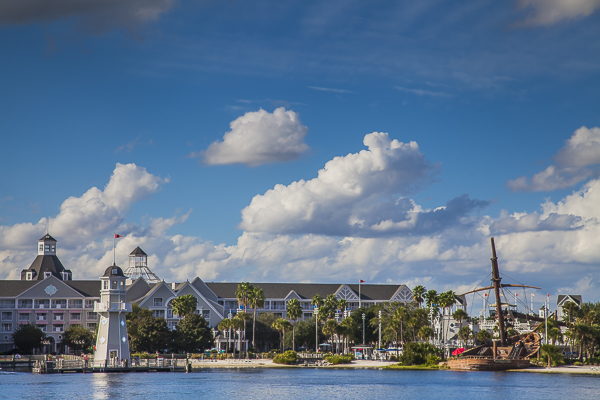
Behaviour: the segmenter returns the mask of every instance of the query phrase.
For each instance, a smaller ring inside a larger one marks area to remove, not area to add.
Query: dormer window
[[[116,268],[113,268],[112,270],[112,274],[115,275],[119,274],[118,273]]]
[[[53,274],[50,272],[44,272],[44,278],[47,278],[51,276]]]
[[[62,280],[64,281],[71,280],[71,273],[67,272],[62,272]]]
[[[33,272],[27,272],[26,275],[26,280],[33,280]]]

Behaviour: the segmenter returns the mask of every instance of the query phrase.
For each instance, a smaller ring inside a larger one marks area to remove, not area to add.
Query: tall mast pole
[[[500,296],[500,286],[501,279],[499,273],[498,265],[495,247],[494,239],[492,236],[491,241],[492,251],[493,257],[491,258],[492,264],[492,280],[493,282],[496,300],[496,311],[497,317],[500,336],[500,344],[502,347],[506,346],[506,335],[504,327],[504,318],[502,314],[502,310]]]

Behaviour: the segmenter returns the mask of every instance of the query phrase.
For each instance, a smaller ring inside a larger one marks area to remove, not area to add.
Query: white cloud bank
[[[188,214],[150,220],[146,227],[125,221],[128,211],[136,202],[149,197],[158,190],[163,181],[135,164],[117,165],[104,191],[93,187],[81,196],[65,200],[58,215],[51,221],[51,232],[58,240],[59,256],[66,267],[73,270],[75,279],[96,279],[112,261],[112,230],[125,235],[117,243],[117,264],[126,265],[128,253],[139,245],[149,254],[149,267],[163,279],[180,281],[198,276],[206,281],[335,282],[354,282],[359,278],[369,282],[426,283],[428,287],[442,290],[463,288],[481,281],[489,271],[489,237],[494,234],[503,272],[556,294],[563,289],[581,290],[585,300],[598,300],[600,272],[600,180],[592,179],[580,189],[557,203],[544,202],[539,213],[502,215],[498,218],[464,216],[475,207],[465,195],[451,201],[444,207],[423,211],[410,200],[390,201],[394,193],[409,193],[421,184],[430,180],[435,169],[427,162],[415,143],[403,143],[389,139],[388,134],[374,133],[365,137],[366,150],[331,160],[315,179],[276,188],[252,200],[274,209],[273,214],[263,213],[253,226],[267,227],[264,232],[243,232],[235,245],[216,244],[198,237],[168,234],[170,229],[185,222]],[[20,224],[0,227],[0,276],[18,280],[20,270],[28,267],[36,256],[36,240],[45,232],[45,219],[36,224]],[[335,215],[331,222],[340,230],[350,230],[347,217],[365,220],[360,234],[336,237],[323,234],[325,224],[315,216],[323,214],[323,209]],[[378,237],[375,227],[384,227],[389,219],[393,234]],[[375,205],[380,202],[387,215],[375,207],[355,208],[357,204]],[[301,212],[302,206],[315,209],[312,213]],[[408,219],[401,221],[394,219],[398,214]],[[378,200],[364,202],[373,194]],[[392,225],[399,222],[407,222],[400,228]],[[297,200],[287,212],[285,206]],[[257,211],[251,204],[245,211]],[[344,210],[339,218],[336,208]],[[380,222],[369,225],[367,220]]]
[[[517,8],[529,11],[528,16],[520,23],[526,26],[548,26],[564,20],[573,20],[583,18],[590,15],[600,8],[600,0],[517,0]]]
[[[230,164],[238,163],[253,166],[276,162],[286,162],[295,160],[309,149],[304,140],[309,129],[302,124],[297,113],[291,110],[287,111],[282,106],[270,113],[262,109],[255,112],[248,112],[230,123],[230,131],[225,133],[222,141],[213,142],[201,155],[205,163],[209,165]]]
[[[555,164],[549,166],[543,171],[536,174],[529,180],[524,176],[507,182],[507,186],[513,191],[528,191],[532,192],[543,191],[550,191],[569,188],[589,178],[597,175],[598,167],[600,164],[600,128],[596,127],[589,129],[585,127],[581,127],[574,132],[570,139],[566,141],[564,146],[553,157]]]

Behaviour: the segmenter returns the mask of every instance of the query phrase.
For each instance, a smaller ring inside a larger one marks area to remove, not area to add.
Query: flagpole
[[[116,234],[114,231],[113,236],[113,265],[116,265],[116,261],[115,246],[116,238]]]

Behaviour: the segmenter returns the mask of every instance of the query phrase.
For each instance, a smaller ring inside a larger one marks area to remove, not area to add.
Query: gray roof
[[[325,284],[303,283],[251,283],[252,286],[263,289],[266,298],[285,299],[292,290],[296,292],[302,299],[311,299],[317,294],[324,298],[330,294],[334,294],[344,284]],[[361,284],[361,300],[366,301],[379,301],[390,300],[402,285],[385,285]],[[204,282],[219,298],[236,298],[235,293],[239,283],[224,283]],[[350,284],[349,286],[358,296],[359,284]]]
[[[39,239],[38,241],[52,241],[57,242],[56,239],[54,239],[51,235],[47,234],[46,235]]]
[[[4,298],[9,297],[14,298],[40,282],[36,280],[27,281],[17,280],[0,280],[0,297]],[[100,297],[101,284],[99,280],[95,280],[91,281],[61,281],[86,297]]]
[[[138,246],[129,254],[132,255],[146,255],[147,257],[147,254]]]
[[[29,281],[13,280],[0,280],[0,297],[15,297],[27,290],[39,282],[40,281],[34,280]]]
[[[114,264],[113,264],[106,269],[104,274],[103,277],[116,276],[124,276],[123,270],[118,266]]]
[[[63,279],[61,273],[65,271],[65,269],[61,262],[56,255],[38,255],[33,262],[27,271],[35,271],[36,275],[35,280],[44,280],[44,272],[50,272],[59,279]]]

